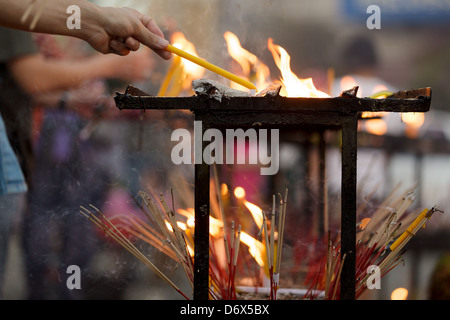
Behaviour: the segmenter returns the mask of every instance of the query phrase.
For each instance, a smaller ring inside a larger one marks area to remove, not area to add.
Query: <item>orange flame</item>
[[[264,267],[265,263],[264,264],[265,247],[263,243],[257,240],[246,233],[242,231],[241,232],[240,239],[242,243],[246,244],[249,248],[249,252],[255,259],[258,264],[262,267]]]
[[[244,200],[244,204],[248,209],[252,215],[253,218],[259,230],[262,226],[263,222],[263,213],[261,208],[254,204],[246,200]]]
[[[259,89],[263,89],[268,85],[267,80],[270,74],[269,68],[259,60],[257,56],[251,53],[242,47],[239,39],[236,35],[229,31],[224,33],[224,37],[227,43],[228,52],[233,59],[241,66],[242,70],[244,76],[249,78],[255,82],[255,86]],[[236,84],[233,83],[230,85],[234,86]]]
[[[200,78],[203,76],[205,70],[200,66],[190,61],[185,59],[181,59],[180,64],[184,70],[183,89],[190,88],[192,80]],[[176,32],[172,34],[171,40],[174,46],[179,48],[193,55],[198,57],[195,47],[192,43],[187,40],[183,33],[179,32]]]
[[[296,76],[291,70],[290,63],[290,56],[285,49],[280,46],[273,44],[273,41],[270,37],[268,40],[268,47],[272,54],[276,65],[280,69],[282,77],[281,81],[283,85],[282,90],[282,94],[291,97],[323,97],[321,98],[329,97],[329,95],[321,91],[316,89],[313,83],[312,78],[301,79]]]
[[[371,220],[371,218],[365,218],[363,219],[362,219],[359,225],[359,228],[362,230],[364,230],[367,225]]]
[[[211,216],[210,217],[210,225],[209,229],[210,233],[213,237],[217,237],[220,236],[221,231],[223,227],[223,222]],[[182,209],[178,209],[177,212],[187,218],[187,221],[185,225],[190,228],[194,228],[195,226],[195,218],[194,209],[190,208],[186,210]],[[183,227],[179,225],[181,229]]]

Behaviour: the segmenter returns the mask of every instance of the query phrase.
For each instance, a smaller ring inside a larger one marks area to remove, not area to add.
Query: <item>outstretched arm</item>
[[[88,42],[93,48],[102,53],[115,53],[121,55],[126,55],[131,51],[136,51],[141,43],[150,48],[164,59],[170,59],[171,53],[166,50],[168,42],[152,17],[149,17],[134,9],[128,8],[100,7],[93,3],[85,0],[59,0],[55,1],[35,0],[0,0],[0,25],[12,28],[31,31],[76,37]],[[70,15],[66,12],[68,7],[75,4],[80,8],[81,16],[81,25],[79,29],[68,29],[66,22]],[[25,24],[21,20],[27,9],[34,2],[35,4],[30,12],[30,17],[40,14],[39,19],[33,30],[29,29],[31,17]]]

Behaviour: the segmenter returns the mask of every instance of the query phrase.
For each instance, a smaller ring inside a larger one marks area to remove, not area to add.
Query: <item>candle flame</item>
[[[394,290],[393,291],[391,294],[391,300],[406,300],[406,299],[408,295],[408,290],[404,288],[398,288]]]
[[[272,39],[270,37],[268,40],[268,47],[272,54],[276,65],[280,69],[282,78],[281,79],[283,86],[281,91],[283,95],[291,97],[320,97],[325,98],[330,96],[322,91],[316,89],[313,83],[312,78],[301,79],[296,76],[291,70],[290,63],[290,56],[285,49],[278,45],[274,44]]]

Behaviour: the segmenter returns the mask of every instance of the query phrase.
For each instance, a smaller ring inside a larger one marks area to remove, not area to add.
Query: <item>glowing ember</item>
[[[406,299],[408,295],[408,290],[404,288],[398,288],[394,290],[391,295],[391,300],[406,300]]]
[[[370,222],[371,218],[365,218],[363,219],[362,219],[359,225],[359,228],[362,230],[364,230],[368,223]]]
[[[276,65],[280,69],[282,77],[281,81],[283,85],[282,94],[291,97],[320,97],[325,98],[330,96],[322,91],[316,89],[313,83],[312,78],[301,79],[296,76],[291,70],[290,63],[290,56],[285,49],[280,46],[273,44],[273,41],[270,37],[268,40],[268,47],[272,54]]]

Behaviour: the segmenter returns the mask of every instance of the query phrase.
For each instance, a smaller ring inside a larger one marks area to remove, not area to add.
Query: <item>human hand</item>
[[[164,59],[169,60],[171,57],[171,53],[165,49],[169,43],[157,25],[153,18],[149,17],[134,9],[130,8],[106,8],[101,8],[100,15],[95,18],[101,20],[99,24],[96,20],[96,24],[101,26],[101,30],[96,28],[97,32],[89,32],[85,39],[93,48],[102,53],[115,53],[119,55],[128,55],[131,51],[135,51],[139,49],[141,43],[150,48]]]

